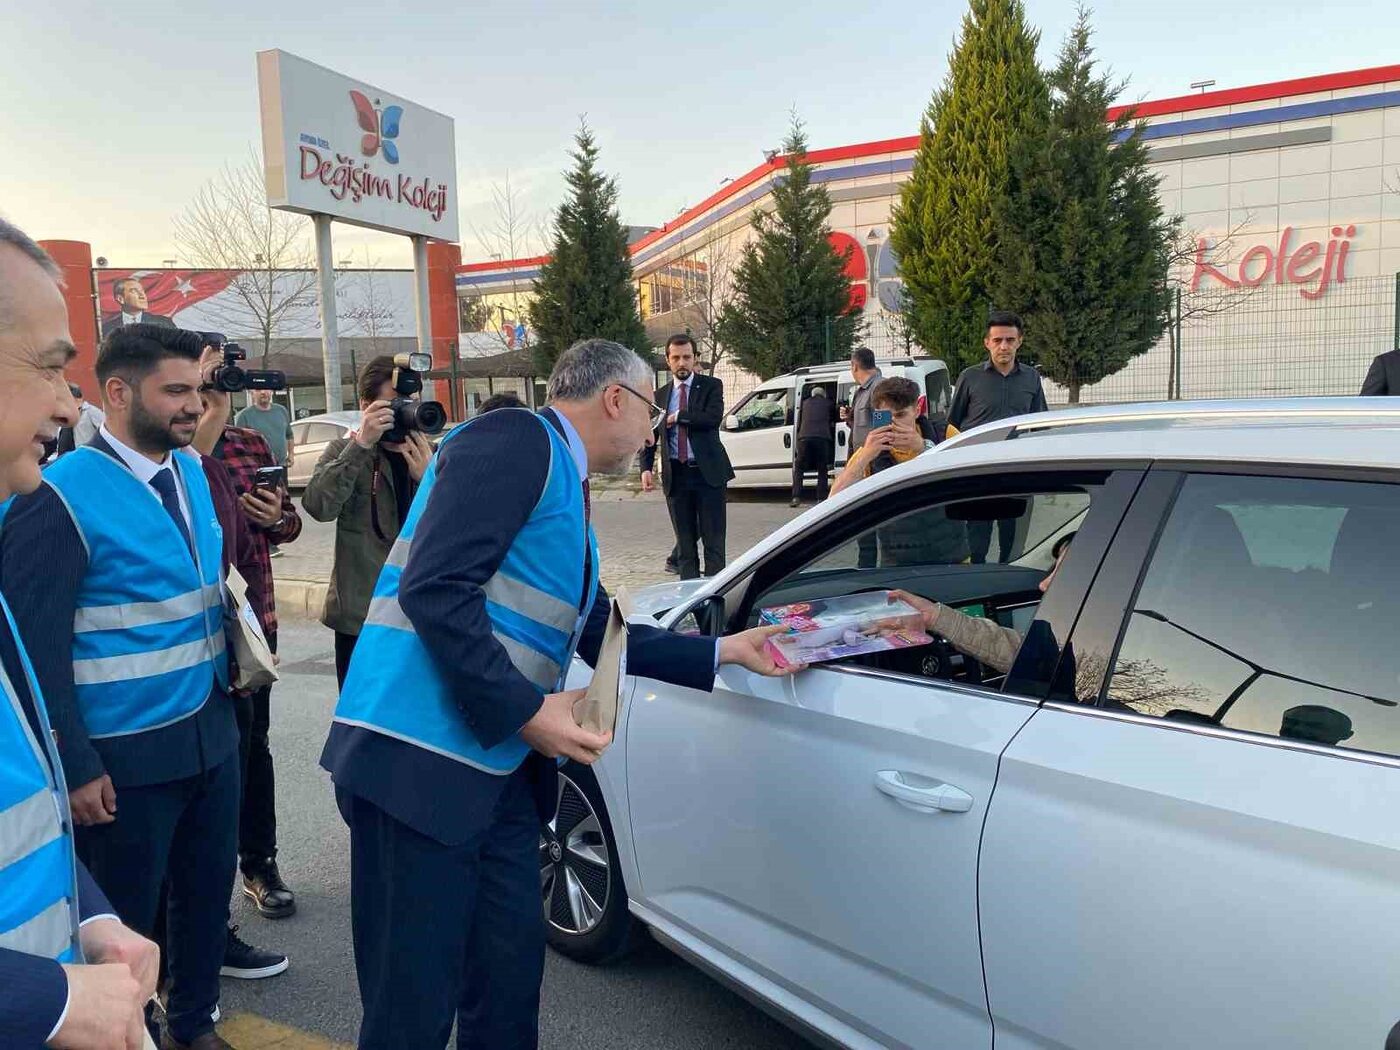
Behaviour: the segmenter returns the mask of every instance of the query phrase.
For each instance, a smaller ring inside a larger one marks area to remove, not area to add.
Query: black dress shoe
[[[288,917],[296,913],[295,896],[282,880],[275,859],[268,858],[262,861],[244,866],[243,871],[243,893],[255,903],[260,914],[267,918],[276,919]]]
[[[679,573],[679,568],[677,563],[669,561],[665,561],[664,570],[667,574],[678,575]]]

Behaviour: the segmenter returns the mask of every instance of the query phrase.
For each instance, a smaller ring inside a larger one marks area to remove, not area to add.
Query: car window
[[[734,411],[735,423],[734,429],[740,431],[762,429],[787,425],[790,406],[790,389],[785,388],[776,390],[762,390],[756,391],[743,401]]]
[[[926,412],[930,419],[940,422],[946,421],[947,414],[951,404],[951,387],[948,374],[945,370],[939,369],[926,374],[925,379],[927,406]]]
[[[927,502],[870,526],[851,538],[815,547],[802,564],[767,586],[756,596],[748,622],[757,623],[761,610],[879,589],[902,589],[949,606],[994,626],[980,631],[1004,634],[1012,657],[1030,625],[1041,597],[1039,585],[1054,564],[1053,548],[1059,539],[1076,531],[1090,509],[1094,487],[1087,485],[1043,491],[1012,491],[995,495],[938,499],[932,489]],[[953,651],[941,643],[930,649],[910,649],[850,658],[848,662],[926,676],[984,684],[995,683],[1007,668]]]
[[[1103,702],[1145,715],[1400,756],[1400,655],[1393,641],[1400,620],[1400,547],[1393,542],[1393,523],[1400,520],[1400,486],[1329,480],[1196,475],[1185,480],[1148,565],[1106,681]]]

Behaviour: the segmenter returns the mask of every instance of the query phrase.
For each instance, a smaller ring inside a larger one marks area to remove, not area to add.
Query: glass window
[[[1147,715],[1395,755],[1400,753],[1400,657],[1393,640],[1400,618],[1400,547],[1393,542],[1393,523],[1400,519],[1400,486],[1324,480],[1195,475],[1185,481],[1153,555],[1128,621],[1106,687],[1106,703]]]
[[[948,373],[944,370],[936,370],[926,374],[925,380],[927,405],[926,413],[930,420],[940,423],[945,422],[951,403],[951,387]]]
[[[950,618],[948,639],[933,646],[860,656],[846,661],[924,676],[991,684],[1007,671],[1035,615],[1041,595],[1040,585],[1055,563],[1054,549],[1060,539],[1077,531],[1089,509],[1094,488],[1088,485],[1062,489],[936,500],[883,521],[847,540],[817,547],[806,562],[769,587],[757,598],[750,622],[757,622],[760,608],[792,604],[879,589],[903,589],[950,607],[964,616]]]
[[[790,388],[773,390],[759,390],[752,393],[739,404],[734,411],[735,425],[733,429],[738,431],[762,429],[787,425],[790,408]]]
[[[491,395],[490,380],[483,378],[472,378],[461,381],[465,401],[466,417],[471,418],[478,414],[481,406]]]

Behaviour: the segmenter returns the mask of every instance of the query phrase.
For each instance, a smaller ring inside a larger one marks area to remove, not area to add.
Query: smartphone
[[[871,410],[871,429],[876,429],[892,425],[892,410]]]
[[[279,466],[258,468],[255,474],[254,489],[278,490],[286,485],[286,472],[285,467]]]

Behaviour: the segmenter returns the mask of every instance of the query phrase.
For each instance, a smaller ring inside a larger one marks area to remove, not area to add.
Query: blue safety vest
[[[189,503],[195,557],[153,488],[139,481],[125,465],[100,450],[85,445],[60,459],[44,472],[44,480],[62,499],[87,550],[88,567],[78,592],[73,641],[73,673],[78,705],[91,738],[107,738],[134,734],[174,724],[196,713],[206,703],[216,678],[227,689],[222,572],[222,534],[206,478],[196,456],[172,453],[169,463],[177,470]]]
[[[0,665],[0,947],[65,962],[83,961],[79,945],[76,868],[68,809],[68,794],[37,681],[8,607],[0,597],[0,607],[17,647],[44,739],[36,740],[14,686]]]
[[[483,586],[493,636],[516,669],[543,694],[558,690],[575,649],[584,611],[590,608],[597,590],[597,552],[595,536],[586,521],[580,473],[565,438],[542,417],[534,417],[549,435],[550,460],[545,485],[531,515],[516,536],[497,571]],[[335,714],[337,723],[369,729],[493,774],[509,774],[522,763],[530,747],[517,735],[487,750],[477,741],[449,689],[446,669],[439,668],[399,604],[400,579],[411,552],[414,535],[436,481],[439,458],[435,457],[424,475],[407,518],[378,579]],[[471,426],[460,425],[442,441],[443,449]],[[590,571],[584,580],[585,551]]]

